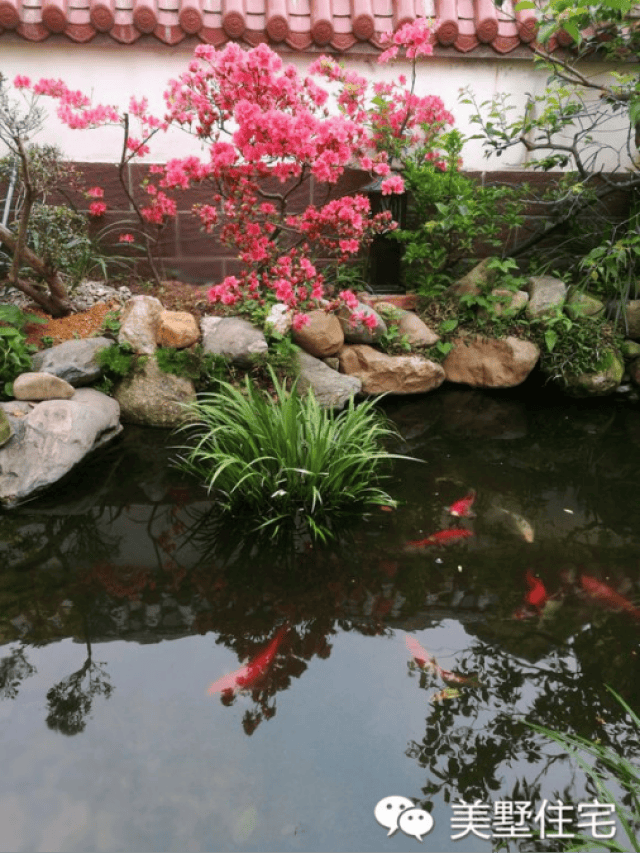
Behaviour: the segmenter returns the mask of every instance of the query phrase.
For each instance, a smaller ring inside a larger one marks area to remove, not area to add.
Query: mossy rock
[[[620,349],[622,354],[625,359],[634,359],[640,356],[640,343],[628,339],[623,341]]]
[[[618,353],[611,349],[605,353],[594,371],[577,375],[566,375],[565,380],[567,392],[576,397],[603,396],[613,393],[621,383],[624,372],[624,365],[622,359]]]
[[[13,434],[12,428],[8,418],[4,411],[0,406],[0,447],[4,446],[11,438]]]
[[[565,311],[570,318],[574,320],[578,320],[583,317],[596,317],[602,315],[605,307],[603,302],[596,298],[582,291],[574,290],[569,296],[565,304]]]

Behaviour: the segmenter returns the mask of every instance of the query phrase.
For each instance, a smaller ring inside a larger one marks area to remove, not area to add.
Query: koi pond
[[[271,545],[218,518],[204,491],[170,465],[172,437],[164,432],[127,427],[122,438],[48,496],[1,515],[0,672],[2,771],[0,778],[0,851],[132,851],[556,851],[571,843],[571,833],[610,836],[612,818],[591,782],[561,747],[528,726],[527,721],[615,746],[632,761],[640,757],[638,733],[607,685],[640,711],[640,404],[620,398],[581,402],[554,395],[532,383],[503,394],[446,388],[422,397],[384,403],[403,439],[389,449],[415,458],[395,463],[388,486],[399,508],[377,508],[328,546],[313,546],[302,539]]]

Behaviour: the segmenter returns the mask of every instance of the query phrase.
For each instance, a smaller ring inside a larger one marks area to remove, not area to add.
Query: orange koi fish
[[[421,667],[427,667],[435,672],[438,666],[435,659],[424,649],[418,641],[414,638],[407,634],[405,637],[406,646],[416,662]]]
[[[218,693],[233,693],[249,686],[264,674],[273,661],[282,640],[288,631],[288,627],[282,626],[264,650],[242,667],[222,677],[210,686],[208,692],[211,695]]]
[[[450,542],[469,537],[473,535],[473,532],[466,529],[447,529],[430,535],[423,540],[407,541],[406,546],[421,547],[432,545],[444,545]]]
[[[476,493],[474,489],[473,491],[463,498],[453,503],[448,509],[449,514],[458,517],[464,517],[471,518],[475,517],[475,513],[470,509],[476,497]]]
[[[470,676],[463,676],[450,670],[446,670],[440,666],[433,656],[429,654],[425,648],[414,638],[409,635],[405,635],[404,640],[410,653],[419,667],[423,667],[438,675],[448,686],[465,685],[479,685],[478,680],[476,675]]]
[[[598,580],[588,575],[582,574],[580,577],[580,584],[582,588],[589,596],[592,599],[605,607],[615,610],[620,610],[630,614],[636,619],[640,619],[640,609],[634,606],[631,602],[605,583]]]

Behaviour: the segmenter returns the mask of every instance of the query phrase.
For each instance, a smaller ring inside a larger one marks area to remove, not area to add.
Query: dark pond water
[[[577,812],[593,795],[580,771],[555,746],[524,725],[524,719],[617,745],[633,762],[640,754],[636,733],[604,686],[609,685],[639,710],[640,502],[640,407],[623,401],[573,402],[528,387],[501,395],[448,388],[420,399],[386,404],[405,441],[392,448],[417,458],[395,466],[389,490],[403,502],[397,511],[376,510],[330,547],[314,547],[302,540],[269,549],[240,528],[217,520],[205,495],[169,466],[168,434],[129,428],[122,439],[51,496],[1,516],[0,655],[0,849],[4,851],[491,851],[499,846],[496,804],[528,803],[532,819],[519,826],[539,830],[559,798]],[[414,810],[391,837],[373,816],[376,803],[400,795],[431,814],[435,827],[421,842],[407,834],[425,815]],[[544,842],[515,836],[507,850],[562,850],[557,825],[549,821]],[[450,527],[473,533],[444,545],[406,546]],[[474,518],[454,519],[445,509],[475,489]],[[487,807],[490,824],[464,821],[459,799]],[[247,664],[241,690],[223,692],[221,678]],[[421,670],[416,642],[438,663]],[[457,685],[449,672],[471,678],[446,697],[442,691]]]

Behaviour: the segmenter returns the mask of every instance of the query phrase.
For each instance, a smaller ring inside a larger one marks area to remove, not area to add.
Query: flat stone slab
[[[13,382],[13,395],[18,400],[39,401],[57,399],[69,399],[74,396],[75,390],[68,382],[52,374],[41,372],[27,372],[18,376]]]

